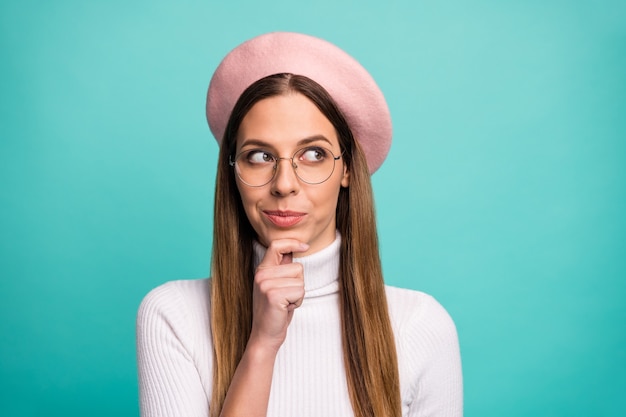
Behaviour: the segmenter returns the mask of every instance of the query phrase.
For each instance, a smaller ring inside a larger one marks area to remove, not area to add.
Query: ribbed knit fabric
[[[137,343],[141,413],[142,417],[208,417],[212,377],[212,347],[209,316],[210,279],[169,282],[151,291],[142,302],[137,316]],[[303,264],[305,281],[305,301],[295,312],[285,341],[276,358],[267,417],[328,417],[353,415],[343,363],[338,292],[338,278],[340,236],[330,246],[312,255],[294,260]],[[386,287],[390,315],[398,353],[403,416],[418,417],[462,417],[462,381],[459,348],[455,326],[446,311],[429,295],[415,291]],[[257,262],[264,257],[265,248],[257,244],[254,249]]]

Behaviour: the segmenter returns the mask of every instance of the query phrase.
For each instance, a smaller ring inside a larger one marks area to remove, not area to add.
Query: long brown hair
[[[365,156],[337,105],[323,87],[307,77],[290,74],[276,74],[256,81],[242,93],[232,112],[226,128],[219,156],[216,182],[211,290],[211,326],[214,350],[213,386],[210,417],[218,417],[234,373],[243,354],[250,334],[252,321],[253,247],[255,233],[244,212],[229,159],[235,152],[237,132],[242,120],[255,103],[265,98],[295,92],[302,94],[311,100],[335,127],[345,162],[350,173],[350,186],[340,190],[336,212],[337,227],[342,236],[339,274],[344,361],[350,398],[356,417],[401,417],[401,403],[396,349],[388,312],[380,260],[371,183]]]

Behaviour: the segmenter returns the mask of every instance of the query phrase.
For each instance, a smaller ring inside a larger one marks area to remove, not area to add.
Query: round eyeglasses
[[[328,180],[334,171],[336,160],[340,159],[342,155],[336,156],[328,148],[317,146],[308,146],[295,151],[291,158],[277,157],[270,152],[262,149],[249,149],[241,152],[233,159],[229,157],[229,164],[234,167],[238,177],[245,184],[252,187],[261,187],[271,182],[277,171],[279,160],[289,160],[296,175],[302,182],[309,184],[319,184]]]

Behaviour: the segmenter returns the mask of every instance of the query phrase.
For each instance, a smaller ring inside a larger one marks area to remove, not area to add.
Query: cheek
[[[316,197],[320,207],[324,207],[326,212],[328,216],[334,216],[335,212],[341,187],[339,180],[338,182],[332,184],[332,186],[325,189],[323,193],[321,193]]]

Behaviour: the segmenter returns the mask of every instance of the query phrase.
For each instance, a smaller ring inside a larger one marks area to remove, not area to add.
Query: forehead
[[[279,151],[284,150],[290,150],[297,146],[303,140],[316,137],[325,138],[334,151],[339,149],[339,144],[335,128],[328,119],[311,100],[299,93],[291,93],[263,99],[257,102],[244,117],[238,130],[237,141],[237,149],[245,147],[247,142],[262,142]]]

